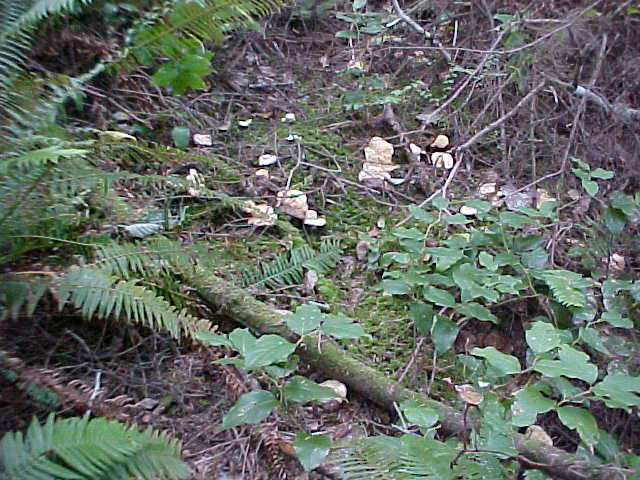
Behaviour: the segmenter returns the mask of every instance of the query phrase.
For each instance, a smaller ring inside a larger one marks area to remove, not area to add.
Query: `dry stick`
[[[493,129],[499,126],[505,121],[517,113],[523,105],[529,101],[538,91],[544,87],[547,81],[541,81],[537,86],[518,102],[515,107],[495,121],[490,124],[478,132],[465,142],[454,149],[454,152],[461,152],[458,156],[458,160],[449,174],[443,186],[418,205],[419,209],[423,207],[436,196],[440,194],[445,197],[447,189],[456,175],[462,163],[462,152],[478,141],[480,138]],[[412,218],[408,216],[396,225],[396,228],[402,225]]]
[[[578,124],[586,103],[586,98],[582,97],[572,121],[572,126],[567,145],[564,151],[560,169],[544,176],[520,188],[515,190],[502,198],[505,198],[528,189],[544,181],[562,174],[565,172],[570,152],[577,133]],[[604,34],[597,62],[590,80],[588,88],[592,89],[601,70],[603,57],[606,49],[607,39],[607,35]],[[549,79],[563,83],[545,74],[542,74]]]
[[[529,43],[513,49],[503,51],[498,53],[507,54],[513,54],[532,47],[561,31],[571,26],[580,18],[588,12],[597,6],[603,0],[597,0],[576,14],[571,20],[555,29],[547,33],[533,41]]]
[[[445,59],[447,63],[451,63],[451,57],[448,52],[444,49],[442,44],[430,33],[428,32],[404,12],[401,8],[397,0],[392,0],[392,4],[398,16],[406,23],[417,32],[422,35],[432,43],[440,52]]]
[[[486,53],[482,59],[476,67],[454,91],[449,98],[436,109],[428,115],[431,118],[423,121],[424,124],[431,123],[431,119],[435,119],[437,118],[439,114],[451,104],[467,86],[470,82],[473,79],[477,76],[493,53]],[[493,50],[501,41],[508,30],[506,29],[500,32],[500,33],[490,48]]]
[[[467,433],[461,413],[449,406],[417,392],[397,386],[392,378],[357,359],[332,340],[316,335],[310,335],[299,343],[295,353],[313,368],[332,378],[343,382],[353,391],[360,393],[373,402],[393,412],[395,404],[411,398],[427,407],[433,408],[438,412],[440,424],[445,432],[462,437]],[[235,286],[203,269],[174,265],[174,267],[210,308],[218,314],[226,316],[260,334],[278,334],[294,342],[301,339],[284,325],[284,316],[270,306],[257,300],[244,290]],[[518,454],[535,463],[535,467],[545,471],[555,478],[570,480],[620,480],[620,468],[612,465],[595,465],[588,460],[533,440],[521,434],[513,433],[511,438]]]

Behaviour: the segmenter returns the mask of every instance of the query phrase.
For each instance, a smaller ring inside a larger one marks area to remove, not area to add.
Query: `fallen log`
[[[412,399],[439,412],[440,425],[447,434],[465,437],[473,422],[465,424],[462,413],[445,404],[398,385],[394,380],[352,356],[333,340],[311,336],[309,341],[302,342],[296,352],[303,361],[330,378],[339,380],[349,386],[351,390],[359,393],[385,409],[395,412],[394,403]],[[226,316],[248,328],[257,334],[277,334],[294,342],[298,340],[297,336],[285,326],[282,314],[266,304],[257,300],[246,291],[200,268],[187,271],[183,266],[180,270],[186,284],[193,288],[204,302],[218,314]],[[555,447],[549,446],[515,432],[512,436],[514,447],[518,452],[517,459],[526,466],[541,470],[555,478],[567,480],[624,480],[635,472],[612,464],[599,465]]]

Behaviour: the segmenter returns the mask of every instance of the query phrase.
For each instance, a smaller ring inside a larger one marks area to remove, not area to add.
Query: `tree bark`
[[[401,386],[386,375],[360,361],[340,347],[334,340],[311,336],[300,345],[296,352],[304,361],[327,376],[345,383],[351,390],[359,393],[385,409],[395,412],[394,403],[412,399],[439,412],[440,425],[447,434],[463,437],[469,434],[468,429],[473,425],[473,421],[464,422],[462,413],[447,405]],[[248,328],[257,334],[277,334],[294,342],[300,338],[285,326],[282,314],[266,304],[257,300],[246,291],[201,269],[181,272],[187,283],[194,289],[207,305],[217,313],[226,316]],[[555,478],[570,480],[596,479],[601,480],[622,480],[634,472],[614,465],[598,465],[560,449],[542,444],[516,432],[512,437],[515,447],[519,454],[517,458],[526,466],[542,470]]]

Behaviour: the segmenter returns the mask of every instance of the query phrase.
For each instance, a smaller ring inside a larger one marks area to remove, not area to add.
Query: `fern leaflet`
[[[191,337],[199,330],[211,330],[209,322],[191,316],[185,310],[179,311],[163,298],[137,284],[137,280],[121,280],[98,269],[76,269],[70,271],[60,283],[56,291],[61,309],[69,300],[78,308],[87,319],[96,316],[100,318],[118,317],[123,316],[129,321],[142,324],[156,331],[164,330],[171,334],[172,338],[179,339],[183,336]]]
[[[242,285],[249,288],[256,288],[263,287],[274,289],[282,286],[302,283],[304,268],[314,270],[321,274],[334,267],[339,261],[342,250],[336,241],[325,241],[321,244],[320,253],[316,252],[306,245],[278,255],[274,260],[268,263],[259,263],[254,267],[246,269],[240,273]]]
[[[159,478],[175,479],[184,478],[190,474],[190,469],[180,460],[181,444],[164,434],[151,430],[141,432],[120,423],[100,418],[93,419],[81,418],[57,419],[52,413],[43,426],[34,418],[26,433],[18,432],[7,433],[0,443],[0,465],[6,478],[10,480],[54,480],[63,478],[82,480],[124,478],[138,478],[148,480]]]

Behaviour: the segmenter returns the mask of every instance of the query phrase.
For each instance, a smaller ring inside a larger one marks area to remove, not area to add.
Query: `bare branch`
[[[392,0],[392,4],[398,16],[408,25],[417,32],[422,35],[432,43],[440,52],[447,62],[447,63],[451,63],[451,57],[449,53],[444,49],[442,45],[432,34],[427,31],[404,12],[400,6],[397,0]]]

